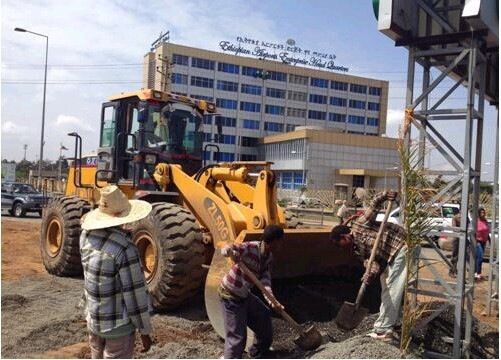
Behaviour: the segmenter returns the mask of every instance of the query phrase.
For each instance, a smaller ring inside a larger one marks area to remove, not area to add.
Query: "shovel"
[[[294,339],[295,344],[304,350],[313,350],[319,347],[322,342],[322,337],[318,330],[313,326],[308,327],[306,330],[286,313],[280,306],[275,306],[275,311],[293,327],[300,335]],[[273,295],[269,292],[251,271],[240,261],[238,264],[243,273],[254,283],[267,299],[275,305],[280,305]]]
[[[351,330],[357,327],[360,323],[368,314],[368,309],[360,306],[362,300],[367,286],[366,282],[362,282],[355,303],[347,302],[345,301],[338,313],[335,320],[336,324],[341,328],[345,330]],[[384,218],[381,223],[379,230],[377,234],[365,272],[364,277],[365,278],[369,275],[382,235],[383,231],[391,210],[392,202],[390,199],[386,209]]]

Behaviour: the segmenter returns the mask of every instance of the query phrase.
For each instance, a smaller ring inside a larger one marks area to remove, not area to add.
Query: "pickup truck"
[[[16,217],[24,217],[27,212],[37,212],[41,217],[43,206],[46,202],[47,198],[45,197],[32,186],[28,184],[13,182],[7,182],[1,184],[1,210],[7,210],[12,215]]]

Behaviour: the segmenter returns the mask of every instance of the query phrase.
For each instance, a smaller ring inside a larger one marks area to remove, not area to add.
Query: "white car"
[[[442,204],[439,211],[439,204],[434,205],[435,212],[432,216],[434,226],[439,226],[448,227],[452,226],[452,219],[454,215],[453,210],[455,208],[460,209],[460,204]],[[400,225],[400,218],[399,220],[400,212],[400,206],[391,211],[388,220],[388,222]],[[383,210],[378,213],[376,218],[376,222],[381,222],[384,218],[385,211]]]

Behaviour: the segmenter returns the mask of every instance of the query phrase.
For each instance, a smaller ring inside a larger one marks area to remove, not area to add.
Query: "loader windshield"
[[[145,146],[152,149],[174,155],[184,154],[188,154],[199,157],[201,153],[203,134],[201,126],[202,122],[200,116],[188,106],[184,104],[168,104],[149,105],[149,117],[145,129]]]

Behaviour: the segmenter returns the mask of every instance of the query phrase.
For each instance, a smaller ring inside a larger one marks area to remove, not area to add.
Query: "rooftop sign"
[[[236,42],[226,41],[220,41],[219,46],[225,52],[229,52],[235,55],[249,55],[257,57],[261,59],[266,59],[278,61],[294,66],[298,65],[309,66],[323,69],[340,71],[344,72],[348,72],[349,68],[335,64],[336,55],[334,54],[310,50],[297,46],[293,39],[289,39],[284,43],[277,43],[238,36],[236,36]]]

